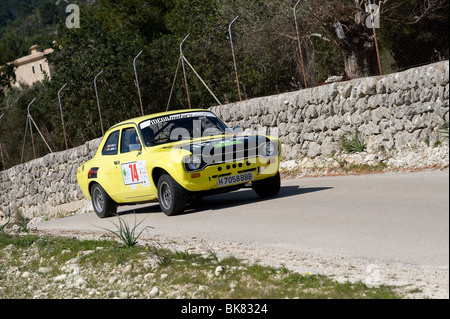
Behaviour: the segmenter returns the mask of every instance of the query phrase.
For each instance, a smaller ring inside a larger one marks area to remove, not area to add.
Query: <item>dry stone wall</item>
[[[320,156],[327,156],[340,150],[340,140],[358,130],[365,138],[368,152],[384,152],[389,155],[402,150],[423,147],[424,141],[434,142],[440,138],[440,127],[449,117],[449,62],[442,62],[384,76],[366,78],[330,84],[290,93],[254,99],[238,103],[213,107],[214,112],[231,126],[239,126],[246,132],[267,132],[278,136],[283,145],[283,159],[294,160],[306,157],[313,158]]]
[[[426,147],[425,141],[433,142],[439,139],[439,129],[444,122],[449,119],[449,62],[445,61],[394,74],[336,83],[275,96],[264,97],[227,105],[218,106],[211,109],[230,126],[239,126],[246,132],[270,133],[279,137],[283,147],[283,160],[298,160],[325,157],[340,151],[340,139],[357,130],[364,135],[367,145],[368,158],[373,158],[372,154],[403,154],[402,152]],[[84,199],[75,179],[78,166],[94,155],[100,142],[99,138],[77,148],[62,152],[49,154],[43,157],[4,171],[0,173],[0,219],[3,213],[21,211],[27,218],[50,218],[63,212],[79,210],[88,207],[89,203]],[[448,163],[448,145],[443,155]]]
[[[86,205],[83,194],[77,184],[76,175],[78,167],[83,163],[94,156],[101,139],[96,139],[76,148],[60,152],[47,154],[46,156],[37,159],[11,168],[7,170],[0,172],[0,216],[10,212],[14,218],[15,213],[19,211],[26,217],[31,219],[35,217],[50,218],[57,216],[60,213],[66,213],[69,211],[75,211]]]

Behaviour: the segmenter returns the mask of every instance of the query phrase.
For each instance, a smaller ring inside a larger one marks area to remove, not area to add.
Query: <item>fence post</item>
[[[31,104],[35,101],[36,98],[34,98],[28,106],[27,109],[27,118],[28,124],[30,127],[30,131],[32,143],[34,159],[36,159],[36,155],[34,142],[32,128],[31,121],[30,108]]]
[[[304,66],[303,57],[301,47],[300,37],[299,32],[298,26],[296,9],[301,0],[298,0],[294,8],[294,14],[295,24],[297,36],[298,45],[302,71],[303,72],[303,76],[305,87],[306,88],[308,87],[307,84]]]
[[[178,63],[177,65],[173,82],[169,96],[168,103],[167,102],[166,112],[168,111],[172,97],[173,92],[175,85],[181,60],[182,60],[181,57],[178,59]]]
[[[138,91],[139,100],[141,109],[141,115],[143,116],[144,114],[142,102],[141,97],[140,88],[138,78],[136,67],[136,59],[141,55],[143,51],[140,51],[138,55],[134,58],[133,63],[136,80],[136,83]]]
[[[103,71],[102,69],[95,77],[94,80],[94,85],[96,94],[98,110],[99,114],[100,124],[101,124],[102,136],[104,135],[104,130],[102,120],[100,105],[99,100],[97,88],[96,82],[97,78]]]
[[[186,73],[184,61],[184,56],[182,48],[183,43],[186,41],[189,36],[189,33],[180,44],[180,58],[182,63],[182,67],[184,76],[185,83],[187,96],[189,109],[191,109],[191,105],[190,101],[188,85]]]
[[[67,83],[65,84],[64,84],[58,92],[58,98],[60,110],[62,123],[64,138],[66,150],[68,149],[67,138],[66,139],[65,125],[64,121],[62,108],[60,94],[62,90],[66,87]]]
[[[371,21],[373,33],[374,41],[376,50],[378,66],[379,70],[379,75],[383,75],[382,71],[380,58],[378,46],[376,33],[375,26],[375,22],[372,9],[372,4],[371,0],[368,0],[370,13],[371,17]],[[379,8],[378,6],[378,10],[380,10]],[[381,6],[381,3],[380,4]]]
[[[229,25],[228,31],[229,29],[229,34],[232,52],[235,71],[236,80],[239,98],[240,101],[242,101],[240,89],[238,74],[236,60],[235,55],[233,42],[232,38],[231,27],[234,22],[240,17],[238,15]]]

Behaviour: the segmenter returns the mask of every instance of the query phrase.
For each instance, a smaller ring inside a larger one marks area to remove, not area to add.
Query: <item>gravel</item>
[[[395,155],[389,156],[382,152],[376,153],[362,152],[353,154],[341,153],[334,154],[333,156],[322,156],[314,158],[305,158],[300,161],[289,160],[281,163],[280,168],[285,177],[291,177],[295,178],[309,176],[321,176],[337,174],[347,174],[348,172],[355,173],[361,168],[366,168],[364,172],[369,172],[372,167],[374,171],[385,172],[408,171],[416,171],[430,169],[449,169],[449,146],[447,141],[439,147],[427,147],[422,149],[398,151]]]
[[[256,244],[244,244],[236,242],[212,241],[196,237],[190,238],[185,238],[163,235],[157,235],[150,238],[139,238],[139,245],[159,246],[176,251],[186,251],[210,257],[212,251],[220,260],[231,256],[242,260],[244,265],[260,264],[277,268],[284,267],[303,275],[318,274],[325,275],[341,283],[348,282],[362,282],[370,288],[385,285],[394,287],[396,291],[406,299],[449,299],[449,268],[434,268],[417,265],[382,261],[363,258],[352,258],[347,256],[320,252],[297,249],[293,250]],[[135,267],[142,267],[151,269],[159,262],[156,258],[138,263],[121,265],[116,269],[99,270],[80,268],[77,263],[79,256],[68,261],[63,268],[64,274],[55,277],[46,283],[37,281],[37,275],[26,272],[20,273],[16,267],[10,267],[6,272],[6,276],[20,276],[30,282],[29,287],[45,287],[37,289],[33,298],[46,298],[50,289],[59,289],[62,294],[66,291],[65,298],[81,297],[77,294],[71,297],[74,290],[85,289],[85,295],[81,298],[177,298],[181,295],[191,298],[197,298],[195,292],[198,287],[192,287],[192,291],[187,292],[179,287],[170,287],[171,294],[162,293],[160,287],[151,285],[152,281],[160,284],[167,278],[167,274],[157,275],[151,272],[147,273],[140,278],[131,278],[125,274]],[[103,239],[104,235],[100,231],[92,232],[64,232],[47,230],[38,232],[42,235],[63,236],[75,237],[83,240]],[[108,282],[110,286],[121,287],[135,287],[135,289],[122,289],[107,290],[107,295],[102,291],[86,289],[87,285],[87,278],[95,278],[99,281]],[[211,274],[212,278],[220,276],[224,269],[219,265]],[[144,296],[136,290],[144,285],[149,285]],[[93,251],[86,251],[82,254],[89,254]],[[41,270],[39,274],[45,274],[45,270]]]
[[[360,258],[349,258],[348,256],[322,253],[315,251],[290,250],[281,248],[277,248],[254,244],[244,244],[233,242],[216,242],[206,241],[200,238],[178,238],[158,236],[154,240],[160,243],[165,243],[175,249],[182,251],[186,250],[203,254],[211,250],[215,252],[219,259],[233,256],[249,264],[255,263],[275,267],[285,267],[301,274],[321,274],[329,276],[339,282],[362,282],[366,284],[395,286],[397,291],[407,298],[421,299],[425,298],[440,299],[449,299],[449,271],[448,267],[440,269],[424,267],[417,265],[394,263],[390,263],[383,261]],[[220,273],[220,269],[216,269],[216,274]]]
[[[284,267],[302,274],[321,274],[329,276],[340,282],[362,282],[369,286],[386,285],[394,286],[406,298],[423,299],[421,298],[449,299],[449,267],[434,268],[417,265],[349,257],[341,255],[297,249],[295,251],[279,247],[261,245],[256,243],[246,244],[235,242],[219,242],[206,241],[200,238],[181,238],[158,235],[150,239],[141,238],[139,243],[155,244],[176,250],[208,255],[213,251],[219,259],[231,256],[238,258],[249,264],[257,263],[275,267]],[[449,170],[449,149],[447,144],[437,148],[430,147],[423,150],[400,152],[395,156],[388,158],[381,154],[338,154],[334,158],[331,157],[282,162],[281,170],[292,174],[284,174],[285,178],[307,176],[319,176],[342,173],[343,167],[335,158],[348,164],[365,165],[377,165],[385,162],[384,171],[409,171],[429,169]],[[64,273],[51,279],[48,283],[37,282],[29,284],[29,288],[40,286],[33,298],[46,298],[49,289],[86,288],[86,278],[80,274],[87,271],[77,267],[76,258],[65,265]],[[132,291],[109,291],[107,298],[155,298],[159,297],[174,298],[176,294],[162,296],[161,288],[157,286],[148,288],[148,295],[144,296]],[[151,283],[156,274],[148,273],[138,282],[129,281],[118,273],[117,275],[110,275],[107,280],[112,284],[123,283],[127,286],[142,285],[142,281]],[[40,233],[61,236],[75,236],[80,239],[99,239],[104,234],[100,232],[90,233],[67,233],[55,231],[44,231]],[[23,278],[32,281],[37,275],[29,272],[20,272],[16,266],[3,270],[3,275]],[[94,298],[99,296],[100,291],[86,291],[88,295]],[[212,276],[219,276],[223,269],[217,267]],[[39,268],[38,274],[48,274],[49,269]],[[158,261],[150,260],[146,262],[149,266]],[[87,250],[84,254],[94,253]]]

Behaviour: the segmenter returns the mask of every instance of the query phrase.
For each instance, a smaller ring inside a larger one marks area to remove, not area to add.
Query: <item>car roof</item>
[[[176,114],[181,113],[196,112],[200,111],[205,112],[210,112],[209,110],[201,109],[184,109],[182,110],[176,110],[172,111],[155,113],[138,117],[127,120],[116,124],[109,128],[105,134],[111,130],[123,125],[128,124],[137,124],[145,120],[154,118]]]

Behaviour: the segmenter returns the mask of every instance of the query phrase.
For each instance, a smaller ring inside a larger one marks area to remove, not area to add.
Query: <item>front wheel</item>
[[[96,183],[91,188],[91,192],[92,202],[94,210],[98,217],[103,218],[110,217],[116,215],[117,211],[117,205],[100,185]]]
[[[279,192],[281,184],[280,175],[279,171],[275,176],[260,181],[256,181],[252,183],[252,187],[259,197],[263,198],[267,198],[276,196]]]
[[[166,175],[161,176],[158,182],[158,198],[160,206],[163,212],[168,216],[172,216],[184,212],[186,204],[187,193],[185,189],[180,185],[169,175],[165,174]]]

